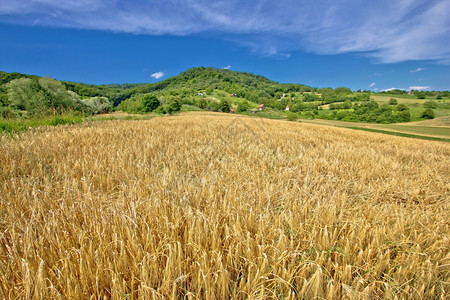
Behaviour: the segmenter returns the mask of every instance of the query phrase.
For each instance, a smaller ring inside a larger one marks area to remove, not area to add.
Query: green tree
[[[400,111],[397,116],[398,120],[398,122],[407,122],[411,121],[411,116],[409,110],[403,110],[405,111]]]
[[[207,106],[207,101],[203,98],[200,99],[196,101],[196,106],[197,106],[202,109],[205,109]]]
[[[435,113],[433,109],[429,108],[428,108],[424,110],[421,116],[422,118],[426,118],[431,119],[435,118]]]
[[[286,112],[288,122],[289,121],[296,121],[298,119],[298,115],[296,113],[290,112]]]
[[[238,113],[247,111],[249,108],[249,104],[246,102],[240,102],[237,107],[237,111]]]
[[[108,98],[104,97],[91,97],[93,98],[83,99],[82,102],[88,109],[88,112],[93,114],[106,113],[110,112],[112,109],[112,105]],[[134,112],[129,112],[132,113],[136,113],[136,111],[132,111]]]
[[[21,110],[25,110],[32,114],[36,114],[41,113],[45,111],[49,108],[45,95],[41,89],[37,80],[38,79],[21,78],[10,81],[7,86],[8,90],[8,97],[11,103],[11,105]]]
[[[417,99],[425,99],[426,97],[426,93],[424,92],[418,92],[416,93]]]
[[[228,101],[224,99],[222,99],[219,104],[219,109],[223,112],[224,112],[228,113],[230,110],[230,105]]]
[[[350,100],[346,100],[345,102],[344,100],[343,108],[346,109],[350,109],[352,106],[352,104]]]
[[[405,104],[399,104],[396,109],[398,110],[396,111],[408,111],[409,109],[407,105]]]
[[[64,85],[60,82],[51,78],[21,78],[10,81],[7,85],[8,95],[11,105],[21,110],[25,110],[32,114],[39,114],[49,110],[60,112],[64,109],[76,109],[80,107],[81,103],[77,94],[76,93],[67,91]]]
[[[69,94],[65,87],[61,82],[51,78],[41,77],[43,78],[39,78],[38,82],[45,95],[46,101],[49,107],[49,108],[58,110],[70,108],[75,108],[76,104],[76,100]]]
[[[165,109],[167,113],[171,114],[175,112],[177,112],[181,110],[181,103],[179,99],[174,97],[175,98],[170,98],[165,104]]]
[[[159,105],[160,107],[160,102],[155,95],[147,94],[143,96],[142,95],[141,99],[143,106],[143,111],[146,112],[151,112],[155,110]]]
[[[397,99],[393,98],[390,98],[390,100],[388,102],[389,105],[397,105],[398,103]]]

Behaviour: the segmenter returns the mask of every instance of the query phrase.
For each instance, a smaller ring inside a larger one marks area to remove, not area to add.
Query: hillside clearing
[[[198,299],[297,298],[354,299],[403,298],[426,299],[447,297],[449,290],[449,184],[450,146],[446,143],[415,140],[333,127],[222,114],[192,112],[177,116],[135,121],[88,122],[72,126],[45,128],[23,133],[20,139],[2,138],[0,144],[0,200],[0,264],[0,294],[2,298],[98,298],[125,299],[179,298]]]

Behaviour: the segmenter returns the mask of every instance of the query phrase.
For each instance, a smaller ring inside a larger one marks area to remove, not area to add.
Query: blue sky
[[[192,67],[207,66],[256,73],[282,83],[300,83],[318,87],[349,87],[354,90],[361,89],[382,90],[392,88],[449,90],[450,83],[450,0],[340,0],[269,0],[253,1],[163,0],[1,0],[0,5],[0,70],[50,76],[60,80],[68,80],[89,83],[121,83],[154,82],[174,76]]]

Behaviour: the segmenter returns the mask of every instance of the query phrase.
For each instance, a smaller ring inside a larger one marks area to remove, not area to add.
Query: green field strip
[[[439,141],[446,142],[450,142],[450,139],[427,136],[417,135],[405,133],[396,132],[381,130],[371,128],[357,127],[346,127],[344,128],[359,130],[371,132],[379,133],[397,136],[404,137],[420,139],[426,140]]]

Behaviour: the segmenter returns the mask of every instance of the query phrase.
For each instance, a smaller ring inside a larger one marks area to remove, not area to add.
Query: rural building
[[[201,96],[203,96],[203,94],[204,93],[200,92],[196,95]]]
[[[258,106],[259,110],[265,110],[266,107],[265,104],[261,104]]]
[[[286,106],[285,110],[288,111],[290,110],[289,106]]]
[[[235,113],[235,109],[234,108],[230,108],[230,113]]]
[[[230,94],[230,97],[237,97],[237,94],[233,93],[234,94]]]

